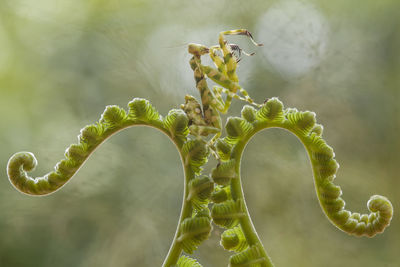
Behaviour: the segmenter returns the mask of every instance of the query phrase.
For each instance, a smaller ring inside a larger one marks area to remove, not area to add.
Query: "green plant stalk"
[[[184,164],[184,159],[181,150],[179,149],[180,154],[183,166],[184,166],[184,191],[182,205],[181,212],[174,238],[172,242],[168,253],[163,263],[162,267],[167,267],[174,266],[177,262],[182,253],[182,248],[180,244],[177,239],[180,235],[180,227],[183,220],[191,216],[193,210],[190,201],[187,201],[188,193],[189,193],[188,186],[190,180],[194,178],[194,174],[190,167]]]
[[[245,148],[250,138],[240,141],[232,152],[231,158],[236,160],[235,171],[238,177],[231,181],[231,194],[234,201],[241,200],[243,204],[243,207],[245,215],[238,221],[241,227],[246,238],[248,244],[251,246],[255,245],[261,248],[261,254],[265,259],[265,263],[262,263],[264,267],[272,267],[274,266],[270,258],[267,254],[265,249],[256,231],[247,208],[243,192],[243,189],[241,181],[240,168],[242,155]]]
[[[246,215],[239,220],[240,224],[249,246],[256,245],[260,248],[262,248],[261,253],[265,258],[266,262],[264,266],[269,267],[274,267],[274,266],[263,245],[259,237],[253,224],[249,213],[247,207],[243,192],[243,189],[241,179],[241,161],[244,150],[246,146],[252,137],[259,132],[266,129],[271,128],[278,128],[286,130],[290,132],[296,136],[303,144],[306,149],[307,149],[302,140],[297,134],[293,132],[288,129],[284,128],[279,125],[270,124],[269,126],[259,126],[255,128],[252,134],[241,140],[238,143],[234,148],[231,155],[231,159],[235,159],[236,164],[235,167],[235,171],[237,175],[237,178],[232,180],[231,185],[231,191],[232,197],[235,201],[239,199],[242,200],[244,207],[244,211]]]

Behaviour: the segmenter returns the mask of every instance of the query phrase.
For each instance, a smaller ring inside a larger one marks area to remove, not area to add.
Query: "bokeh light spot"
[[[270,7],[266,13],[262,15],[259,21],[256,34],[264,44],[264,48],[261,53],[266,57],[266,63],[269,63],[271,67],[285,77],[289,78],[301,76],[317,66],[323,58],[325,53],[328,40],[328,29],[327,24],[320,12],[316,8],[305,2],[291,0],[289,1],[282,1]]]

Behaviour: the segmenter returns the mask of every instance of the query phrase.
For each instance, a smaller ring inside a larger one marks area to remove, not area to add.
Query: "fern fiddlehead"
[[[182,250],[191,253],[203,240],[207,239],[212,228],[209,213],[205,211],[209,198],[215,185],[208,176],[195,177],[201,173],[202,167],[207,161],[209,152],[204,142],[188,138],[189,131],[187,115],[180,109],[172,109],[164,119],[146,99],[136,98],[128,104],[129,112],[117,106],[107,106],[99,121],[94,124],[84,127],[78,137],[78,143],[70,145],[66,150],[64,159],[57,163],[53,171],[41,177],[31,178],[27,172],[34,170],[37,164],[35,156],[29,152],[19,152],[13,155],[8,162],[7,171],[10,181],[17,190],[30,195],[46,195],[55,192],[68,182],[100,144],[112,135],[124,129],[135,126],[148,126],[158,129],[168,136],[175,144],[180,154],[183,164],[185,176],[184,190],[185,194],[178,226],[173,243],[163,266],[171,266],[177,263]],[[178,266],[201,266],[193,265],[191,260],[182,258]],[[202,231],[198,233],[200,225]]]
[[[313,172],[315,187],[320,204],[325,214],[336,227],[349,234],[357,236],[366,236],[370,237],[382,232],[390,223],[393,213],[393,208],[389,200],[382,196],[375,195],[371,197],[367,204],[370,214],[353,213],[345,209],[345,201],[341,198],[342,192],[339,186],[333,184],[338,167],[333,150],[322,138],[322,126],[316,123],[315,112],[302,112],[292,108],[284,109],[283,104],[276,98],[271,98],[258,110],[250,106],[245,106],[242,110],[242,117],[229,117],[226,126],[227,135],[220,144],[229,144],[231,148],[230,157],[226,157],[220,165],[219,172],[214,170],[213,174],[216,174],[216,182],[223,177],[231,177],[222,184],[229,189],[231,200],[222,201],[227,211],[224,216],[235,216],[236,210],[227,208],[237,201],[241,202],[241,210],[244,215],[238,219],[238,223],[219,224],[219,215],[213,217],[215,223],[229,229],[221,235],[221,243],[225,248],[240,253],[233,255],[230,259],[230,266],[273,266],[265,252],[250,219],[244,199],[240,177],[240,161],[246,145],[255,134],[265,129],[272,128],[282,128],[294,134],[302,143],[308,153]],[[219,145],[219,154],[228,154],[227,145]],[[213,192],[214,196],[225,195],[227,191],[220,190]],[[231,162],[235,162],[234,169],[225,167],[230,166]],[[220,203],[213,206],[219,208]]]
[[[26,194],[37,195],[44,195],[52,193],[60,188],[72,178],[77,171],[98,146],[113,134],[121,130],[132,126],[139,125],[154,127],[160,130],[169,136],[178,146],[182,146],[182,140],[173,137],[168,128],[163,125],[162,117],[158,113],[150,104],[147,100],[141,99],[135,99],[128,104],[129,108],[129,113],[117,106],[107,106],[99,121],[82,129],[78,138],[78,144],[73,144],[65,151],[65,158],[58,163],[53,171],[41,177],[33,178],[27,175],[27,171],[31,171],[37,166],[37,161],[34,155],[29,152],[20,152],[13,155],[8,162],[7,170],[9,179],[15,188]]]

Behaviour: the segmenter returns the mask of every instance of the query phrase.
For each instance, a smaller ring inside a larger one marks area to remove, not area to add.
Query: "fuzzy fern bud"
[[[220,188],[218,186],[215,191],[211,193],[211,201],[214,203],[220,203],[225,201],[231,198],[230,194],[230,187],[228,186]]]
[[[128,117],[132,120],[137,121],[149,122],[154,121],[158,121],[160,120],[160,116],[158,112],[155,109],[149,102],[148,100],[140,98],[136,98],[129,102],[128,105],[129,109],[129,113]]]
[[[196,260],[191,258],[184,255],[180,257],[177,263],[176,267],[202,267],[202,265]]]
[[[232,146],[224,140],[222,139],[218,139],[215,145],[217,152],[219,156],[222,160],[228,160],[230,159],[230,155],[232,150]]]
[[[207,204],[212,192],[214,188],[214,184],[210,177],[204,175],[191,180],[190,181],[188,187],[189,188],[189,192],[187,197],[187,201],[191,201],[191,202],[193,206],[196,210],[200,210],[204,209]]]
[[[276,122],[280,122],[284,119],[283,110],[283,105],[281,101],[277,98],[274,97],[270,99],[257,111],[256,115],[257,119],[261,121]]]
[[[187,218],[181,223],[180,228],[180,235],[177,240],[181,244],[183,249],[186,253],[191,254],[196,250],[199,244],[205,240],[208,239],[212,229],[211,222],[208,209],[204,209],[203,212],[201,211],[192,218]]]
[[[237,162],[233,159],[225,162],[221,162],[221,163],[217,165],[217,167],[212,170],[212,172],[211,176],[214,182],[219,185],[228,185],[231,180],[237,178],[237,174],[235,168],[235,162]]]
[[[224,248],[225,249],[230,251],[241,252],[248,248],[248,244],[245,237],[243,232],[240,226],[236,226],[236,227],[227,230],[222,233],[221,238],[221,244]]]
[[[302,112],[298,112],[294,111],[296,112],[288,112],[286,115],[287,121],[294,130],[299,132],[299,134],[304,135],[308,135],[314,127],[316,122],[315,116],[316,116],[314,112],[308,112],[310,111]]]
[[[266,259],[262,254],[262,248],[256,245],[254,245],[244,251],[234,255],[230,257],[230,262],[229,267],[233,267],[252,266],[267,266],[266,263]]]
[[[251,123],[253,123],[256,119],[256,109],[253,107],[249,105],[245,105],[242,109],[241,114],[242,118],[243,118],[247,121]]]
[[[100,123],[101,123],[109,129],[117,128],[121,127],[127,118],[127,115],[124,109],[123,109],[118,106],[114,105],[111,105],[107,106],[100,119]]]
[[[211,216],[215,224],[228,229],[233,227],[237,225],[238,221],[241,217],[245,216],[246,214],[244,211],[244,204],[241,199],[236,201],[232,200],[228,200],[228,201],[217,204],[214,204],[211,211]]]
[[[184,142],[189,132],[188,124],[189,120],[187,116],[183,111],[184,110],[176,109],[172,109],[165,118],[164,120],[164,124],[165,128],[167,128],[169,132],[171,137],[180,141],[180,142]]]
[[[193,171],[196,175],[199,175],[202,169],[202,166],[207,162],[209,153],[209,150],[205,143],[201,140],[197,139],[190,139],[182,145],[182,153],[184,161],[184,165],[187,166],[186,165],[190,166]]]

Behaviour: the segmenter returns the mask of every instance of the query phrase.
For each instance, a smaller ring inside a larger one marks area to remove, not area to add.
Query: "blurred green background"
[[[210,45],[216,44],[219,31],[246,27],[264,47],[256,48],[245,38],[231,37],[230,42],[238,43],[246,50],[257,54],[240,62],[239,73],[241,84],[258,103],[272,96],[278,96],[287,107],[315,111],[324,129],[325,140],[335,149],[337,159],[341,166],[336,181],[342,188],[348,209],[366,213],[366,201],[374,194],[386,195],[394,205],[395,217],[386,232],[372,239],[351,237],[332,226],[320,209],[314,190],[311,170],[304,148],[295,137],[284,131],[270,130],[257,135],[249,144],[243,159],[242,172],[245,193],[255,225],[267,250],[277,267],[288,266],[400,266],[400,221],[399,217],[400,129],[400,6],[399,0],[317,1],[229,1],[63,0],[0,0],[0,161],[2,168],[0,183],[0,266],[161,266],[175,231],[183,194],[183,175],[178,153],[170,140],[154,129],[137,127],[120,133],[101,146],[72,180],[61,190],[47,197],[31,197],[18,193],[10,184],[6,175],[6,165],[10,156],[17,151],[30,151],[36,154],[40,166],[31,174],[38,177],[50,171],[62,157],[66,147],[75,141],[81,127],[97,120],[107,104],[117,104],[124,107],[133,97],[146,97],[164,115],[172,108],[178,108],[186,93],[197,96],[186,50],[187,43],[194,42]],[[195,255],[204,266],[227,266],[229,254],[218,245],[221,229],[215,227],[211,240],[202,245]],[[242,103],[234,102],[230,115],[239,115]]]

